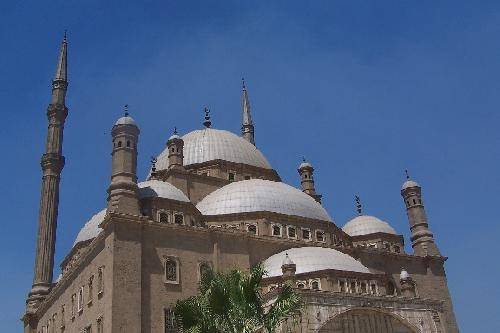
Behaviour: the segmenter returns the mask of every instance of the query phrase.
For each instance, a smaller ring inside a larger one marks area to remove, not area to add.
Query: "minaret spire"
[[[38,232],[33,284],[27,302],[27,313],[32,313],[51,290],[52,285],[58,209],[60,176],[65,160],[62,154],[63,133],[64,125],[68,112],[65,102],[65,98],[68,84],[67,77],[67,38],[65,33],[61,47],[56,72],[52,84],[52,91],[51,102],[47,108],[48,130],[46,145],[46,151],[41,158],[41,165],[43,173],[38,224]]]
[[[241,129],[242,133],[242,137],[254,145],[255,145],[254,131],[254,127],[251,115],[251,109],[248,94],[246,87],[244,78],[242,78],[242,125]]]

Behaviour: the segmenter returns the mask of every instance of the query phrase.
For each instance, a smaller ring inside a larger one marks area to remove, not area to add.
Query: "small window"
[[[174,222],[179,225],[185,224],[184,223],[184,218],[183,214],[179,213],[176,213],[174,216]]]
[[[395,295],[395,290],[396,292],[394,285],[390,280],[387,285],[387,295]]]
[[[77,311],[80,312],[83,310],[84,298],[84,287],[81,287],[79,290],[78,294],[77,307]]]
[[[251,178],[252,177],[247,175],[243,178],[246,180],[250,180]]]
[[[71,317],[74,318],[75,316],[76,308],[75,310],[76,303],[75,305],[76,299],[76,294],[72,294],[71,299]]]
[[[308,174],[304,174],[304,178],[307,179],[308,179]]]
[[[120,141],[118,141],[118,147],[122,147],[122,142]]]
[[[370,293],[374,295],[378,294],[377,293],[377,291],[376,284],[372,283],[370,286]]]
[[[368,248],[376,248],[376,243],[369,243],[371,244],[367,244]]]
[[[96,323],[96,327],[97,333],[102,333],[104,332],[103,317],[104,316],[100,316],[97,320]]]
[[[314,290],[318,290],[320,289],[319,282],[320,281],[315,280],[311,282],[311,289]]]
[[[281,236],[281,226],[277,225],[273,225],[272,228],[272,235],[275,236]]]
[[[361,282],[360,286],[361,292],[362,293],[366,294],[367,292],[367,286],[366,282]]]
[[[171,152],[175,152],[175,148],[173,147],[172,146]]]
[[[316,240],[319,242],[325,242],[325,236],[323,231],[318,231],[320,230],[316,231]]]
[[[340,292],[341,292],[345,293],[346,291],[346,285],[345,281],[341,281],[343,280],[339,281],[339,288]]]
[[[170,309],[165,309],[164,312],[165,329],[165,333],[176,333],[178,332],[175,320],[174,312]]]
[[[61,319],[60,324],[61,328],[64,328],[65,326],[65,305],[62,305],[61,308]]]
[[[163,211],[160,211],[158,215],[158,219],[160,223],[164,223],[165,224],[169,222],[169,216],[167,212]]]
[[[103,278],[104,270],[104,266],[102,266],[98,268],[97,286],[98,290],[98,295],[102,295],[102,294],[104,290],[104,276]]]
[[[412,200],[414,205],[416,204],[416,200],[414,199]]]
[[[126,144],[127,147],[130,148],[131,144],[129,140],[128,140]]]
[[[249,233],[256,235],[257,235],[257,226],[255,225],[248,225],[247,229]]]
[[[310,240],[311,238],[311,234],[309,229],[302,229],[302,238],[305,240]]]
[[[199,265],[199,273],[200,281],[205,275],[211,271],[211,267],[209,263],[205,262],[204,262]]]
[[[297,284],[297,288],[300,289],[305,289],[306,286],[304,282],[298,282]]]
[[[385,242],[384,245],[384,249],[386,250],[390,250],[390,244]]]
[[[235,173],[233,172],[229,172],[228,175],[228,180],[231,182],[235,181]]]
[[[93,283],[94,277],[93,275],[89,278],[88,287],[88,305],[90,306],[93,300]]]
[[[291,226],[290,225],[287,229],[288,237],[291,238],[295,239],[297,238],[296,229],[295,227]]]
[[[350,292],[352,293],[356,293],[356,282],[354,281],[353,280],[350,284]]]
[[[165,265],[164,269],[165,269],[164,275],[165,273],[165,282],[170,283],[177,283],[179,282],[178,277],[179,279],[178,262],[173,258],[168,258],[165,262],[164,266]]]
[[[396,245],[395,246],[394,244],[393,249],[395,253],[400,253],[401,251],[400,246]]]

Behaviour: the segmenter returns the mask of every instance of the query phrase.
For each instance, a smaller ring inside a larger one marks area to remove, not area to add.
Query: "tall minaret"
[[[242,133],[242,137],[248,141],[252,144],[255,145],[254,131],[254,127],[251,115],[251,111],[248,93],[246,88],[244,79],[242,79],[242,125],[241,129]]]
[[[314,173],[314,169],[312,165],[303,158],[303,162],[299,165],[298,172],[300,176],[301,180],[302,191],[307,194],[314,198],[317,202],[321,203],[322,195],[316,193],[314,179],[313,175]]]
[[[407,170],[406,172],[406,177],[407,179],[404,183],[401,190],[401,194],[404,200],[407,211],[408,218],[410,226],[412,246],[414,250],[414,254],[421,256],[425,256],[429,255],[434,256],[440,256],[440,253],[434,241],[432,232],[429,229],[425,210],[422,199],[421,187],[418,183],[410,179]]]
[[[184,169],[183,164],[183,157],[184,159],[183,153],[184,143],[183,139],[179,136],[176,128],[174,128],[174,132],[172,136],[168,139],[167,143],[168,155],[169,165],[168,169]]]
[[[52,82],[52,92],[51,101],[47,109],[48,125],[48,131],[46,145],[46,151],[41,158],[42,182],[38,226],[38,232],[33,284],[27,302],[29,310],[37,307],[39,303],[49,293],[52,286],[54,257],[59,199],[59,192],[60,176],[65,160],[62,154],[63,133],[64,125],[68,112],[65,102],[68,83],[67,78],[67,39],[65,34],[62,42],[55,76]]]
[[[136,168],[137,170],[137,147],[140,131],[136,123],[133,118],[129,116],[127,104],[125,108],[124,116],[118,119],[112,128],[112,140],[113,144],[112,151],[112,168],[111,183],[108,188],[108,212],[136,215],[140,215]]]

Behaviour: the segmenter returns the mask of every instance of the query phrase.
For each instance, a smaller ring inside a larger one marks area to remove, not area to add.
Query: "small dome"
[[[74,247],[78,243],[97,237],[102,230],[98,226],[103,222],[106,215],[106,209],[103,209],[98,213],[93,216],[83,227],[78,234],[73,245]]]
[[[376,233],[380,233],[397,234],[395,230],[386,222],[379,219],[373,216],[362,215],[354,218],[345,224],[342,230],[351,236],[357,236],[371,234]]]
[[[158,197],[163,198],[185,202],[190,202],[189,198],[179,189],[173,185],[167,182],[156,180],[147,180],[149,181],[142,182],[138,184],[139,188],[139,198],[143,198]]]
[[[299,169],[306,168],[312,168],[312,166],[309,162],[305,161],[303,162],[299,165]]]
[[[402,190],[404,190],[411,187],[420,187],[420,185],[416,182],[412,180],[408,179],[410,180],[408,180],[403,183]]]
[[[137,125],[134,119],[131,117],[127,115],[120,118],[115,122],[115,125],[132,125],[137,126]]]
[[[252,179],[231,183],[211,193],[198,203],[197,208],[204,215],[219,215],[250,212],[259,212],[264,211],[327,221],[333,221],[324,208],[310,196],[295,188],[284,183],[258,179]]]
[[[253,145],[244,139],[228,131],[208,128],[200,130],[196,130],[186,134],[182,138],[184,142],[184,158],[183,163],[185,166],[219,159],[221,160],[250,165],[267,169],[272,169],[269,163],[262,153]],[[169,162],[168,159],[168,149],[166,149],[158,156],[156,166],[158,170],[168,169]]]
[[[175,139],[181,139],[181,137],[177,134],[173,134],[173,135],[169,137],[168,141]]]
[[[138,184],[139,188],[139,198],[147,198],[156,197],[168,199],[185,202],[191,202],[184,193],[170,183],[156,180],[149,180]],[[103,209],[89,220],[83,227],[78,234],[74,243],[73,246],[80,242],[95,238],[102,230],[99,225],[104,219],[106,215],[106,209]]]
[[[269,257],[263,263],[264,269],[267,271],[268,277],[282,276],[282,263],[287,253],[296,266],[296,274],[313,272],[331,269],[345,271],[364,273],[370,273],[369,269],[352,257],[335,249],[318,247],[303,247],[299,248],[292,248]]]

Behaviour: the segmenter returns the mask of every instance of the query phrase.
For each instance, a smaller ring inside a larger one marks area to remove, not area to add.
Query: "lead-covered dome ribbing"
[[[250,212],[259,212],[264,211],[327,221],[333,221],[324,208],[310,196],[295,188],[284,183],[258,179],[252,179],[231,183],[211,193],[198,203],[197,208],[204,215],[219,215]]]

